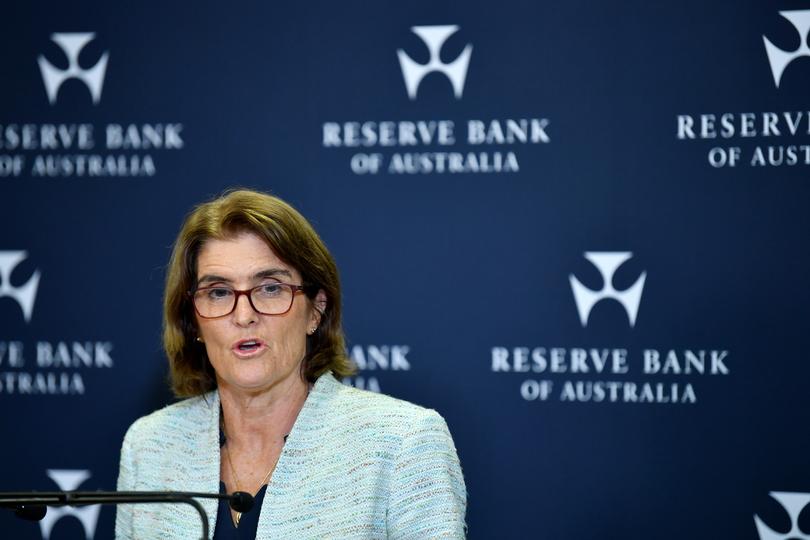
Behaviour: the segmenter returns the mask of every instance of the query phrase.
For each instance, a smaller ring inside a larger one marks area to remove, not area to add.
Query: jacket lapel
[[[200,416],[192,420],[189,436],[189,442],[192,446],[189,451],[187,456],[181,456],[188,464],[189,477],[187,481],[188,489],[192,491],[210,493],[219,493],[220,471],[219,420],[220,403],[218,391],[214,391],[203,396],[201,407],[197,410]],[[215,529],[218,506],[218,499],[197,499],[202,505],[208,517],[211,536]],[[199,520],[196,519],[192,530],[199,530]]]
[[[329,372],[319,377],[309,394],[296,420],[285,444],[267,488],[261,510],[257,531],[257,538],[271,537],[274,532],[271,527],[277,520],[280,508],[295,504],[295,493],[300,490],[306,461],[315,454],[315,450],[321,446],[322,439],[320,434],[324,428],[323,417],[328,408],[328,402],[342,385]]]

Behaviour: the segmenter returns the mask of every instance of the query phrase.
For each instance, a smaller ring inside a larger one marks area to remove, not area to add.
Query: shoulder
[[[454,453],[455,449],[447,426],[443,418],[434,410],[386,395],[358,389],[342,384],[330,375],[320,378],[313,393],[316,400],[315,407],[318,413],[309,415],[305,423],[326,437],[354,441],[348,444],[377,449],[385,448],[396,455],[410,441],[429,439],[440,441]]]
[[[319,405],[326,407],[330,415],[342,422],[349,421],[372,424],[387,423],[392,422],[399,426],[407,425],[425,418],[441,418],[437,412],[413,403],[387,395],[359,389],[343,384],[330,375],[320,378],[316,386],[321,386],[321,399]]]
[[[374,489],[381,489],[386,499],[386,525],[389,538],[465,538],[466,488],[455,445],[444,419],[434,410],[388,396],[346,386],[330,377],[327,395],[331,395],[330,406],[322,416],[330,418],[331,425],[322,436],[332,460],[336,451],[344,452],[352,464],[350,470],[362,470],[368,473],[372,468],[371,463],[378,463],[377,474],[369,474],[368,478],[373,480]],[[357,482],[357,475],[352,475],[352,481]]]
[[[213,411],[218,411],[218,401],[216,391],[207,394],[183,400],[165,407],[138,419],[129,428],[124,439],[124,446],[143,445],[152,442],[161,442],[165,443],[173,439],[184,438],[187,433],[197,431],[208,422]]]

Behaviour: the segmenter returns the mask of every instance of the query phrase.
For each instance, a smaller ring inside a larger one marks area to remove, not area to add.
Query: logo
[[[450,80],[456,99],[461,99],[472,49],[472,45],[468,44],[457,58],[449,63],[443,63],[440,58],[440,51],[446,40],[460,28],[455,25],[440,25],[438,26],[415,26],[410,29],[423,40],[429,51],[430,57],[427,64],[420,64],[412,60],[402,49],[398,49],[397,53],[408,95],[411,100],[415,100],[418,88],[425,76],[432,72],[441,72]]]
[[[483,120],[479,111],[471,118],[448,117],[389,119],[327,121],[322,123],[322,148],[336,149],[345,155],[351,172],[356,175],[506,174],[520,172],[519,154],[526,146],[550,143],[548,118],[523,115]],[[402,49],[396,50],[409,100],[415,100],[424,77],[433,72],[442,73],[450,82],[456,99],[461,99],[463,92],[473,46],[468,43],[456,58],[449,62],[442,61],[441,52],[446,42],[460,28],[456,25],[412,26],[411,31],[422,40],[429,52],[429,59],[423,64],[416,62]]]
[[[778,533],[769,528],[756,514],[754,518],[760,540],[810,540],[810,535],[805,534],[799,529],[798,522],[799,515],[803,509],[810,503],[810,494],[804,493],[776,492],[771,492],[770,496],[780,503],[787,512],[790,518],[791,524],[791,528],[789,532],[785,534]]]
[[[810,56],[810,49],[807,44],[807,39],[810,34],[810,10],[795,10],[791,11],[782,11],[778,13],[790,22],[794,27],[798,33],[800,38],[800,47],[794,51],[785,51],[776,46],[772,43],[763,34],[763,39],[776,87],[778,88],[783,73],[787,66],[793,61],[798,58],[806,56]]]
[[[613,286],[613,277],[617,269],[626,261],[633,257],[631,252],[587,252],[583,255],[596,267],[602,276],[604,284],[601,290],[593,291],[582,284],[573,274],[568,275],[574,296],[582,326],[586,327],[590,312],[596,304],[605,299],[613,299],[618,301],[624,308],[628,316],[630,326],[634,327],[647,272],[643,272],[633,285],[624,291],[617,291]]]
[[[79,508],[69,507],[49,508],[45,516],[39,523],[44,540],[48,540],[55,523],[65,517],[70,516],[76,517],[81,523],[84,529],[86,538],[92,540],[94,535],[101,507],[96,505]],[[77,489],[79,485],[91,476],[90,471],[86,470],[48,470],[47,474],[59,487],[63,491],[72,491]]]
[[[3,336],[0,340],[0,362],[5,368],[0,377],[0,394],[41,395],[84,395],[86,390],[83,375],[93,368],[105,369],[114,367],[113,343],[109,341],[95,340],[86,336],[82,339],[66,340],[32,339],[28,341]],[[0,297],[10,297],[17,302],[27,323],[31,320],[41,274],[39,269],[35,269],[25,284],[18,286],[11,285],[11,276],[22,261],[27,259],[27,251],[0,251]],[[54,479],[59,485],[62,471],[54,471]]]
[[[106,50],[96,64],[88,69],[84,69],[79,66],[78,57],[84,46],[95,38],[95,33],[53,33],[51,38],[64,52],[67,57],[69,65],[65,71],[53,66],[42,54],[38,58],[38,62],[49,101],[53,105],[56,101],[57,95],[62,84],[67,80],[73,78],[81,80],[87,87],[91,95],[94,104],[98,104],[100,100],[109,54]]]
[[[27,258],[27,252],[23,251],[0,251],[0,298],[5,297],[11,297],[18,303],[23,313],[26,322],[30,322],[33,310],[34,302],[40,278],[40,271],[36,270],[24,285],[17,287],[13,287],[10,282],[11,274],[18,264]]]
[[[810,128],[810,116],[806,111],[780,110],[771,109],[762,111],[731,112],[727,111],[717,112],[705,111],[700,113],[678,114],[676,118],[676,136],[678,140],[705,141],[705,162],[714,169],[742,167],[792,167],[810,166],[810,147],[804,139]],[[800,39],[799,47],[793,51],[785,51],[775,45],[763,34],[762,37],[776,89],[780,86],[782,77],[789,64],[800,57],[810,57],[810,49],[807,42],[810,37],[810,9],[803,10],[779,11],[780,15],[792,24]]]
[[[730,374],[729,359],[730,351],[722,348],[683,347],[661,349],[628,347],[620,342],[601,346],[581,345],[562,347],[539,343],[498,344],[490,348],[490,370],[494,373],[509,373],[508,377],[524,379],[519,384],[519,395],[524,401],[540,403],[545,402],[607,404],[617,403],[645,405],[689,405],[698,403],[698,380],[724,377]],[[601,275],[603,284],[600,290],[591,290],[580,282],[574,274],[568,274],[581,325],[585,328],[594,305],[606,299],[618,300],[626,312],[631,327],[635,325],[647,272],[643,270],[633,284],[624,290],[615,290],[614,281],[615,272],[634,255],[630,252],[585,252],[584,257],[593,264]]]
[[[132,120],[121,123],[95,123],[86,119],[79,118],[66,122],[24,120],[3,126],[3,139],[0,143],[0,177],[57,178],[122,178],[151,177],[157,174],[156,153],[183,149],[183,124],[178,122]],[[88,44],[95,39],[96,34],[91,32],[77,33],[54,33],[49,37],[62,51],[67,61],[67,68],[56,67],[41,53],[37,58],[48,101],[55,106],[62,85],[69,79],[79,79],[89,91],[93,104],[100,103],[110,53],[105,50],[90,68],[82,67],[79,62],[83,53],[87,56]]]

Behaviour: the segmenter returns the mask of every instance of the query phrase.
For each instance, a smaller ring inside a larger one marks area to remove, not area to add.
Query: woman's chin
[[[264,373],[251,373],[250,370],[241,370],[241,372],[233,374],[229,377],[221,379],[225,386],[235,390],[254,392],[271,387],[277,382],[277,378]]]
[[[280,366],[270,365],[264,362],[247,362],[243,361],[230,365],[223,376],[218,373],[217,378],[220,387],[225,387],[238,391],[254,393],[270,389],[280,385],[285,386],[285,382],[292,382],[293,378],[301,378],[296,376],[300,369],[292,366],[287,370],[278,370]]]

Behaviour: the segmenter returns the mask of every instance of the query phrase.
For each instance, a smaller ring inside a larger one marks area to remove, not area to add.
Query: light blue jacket
[[[258,524],[257,539],[400,539],[465,538],[466,487],[453,442],[444,420],[436,412],[397,399],[345,386],[329,374],[317,379],[286,442],[266,492]],[[122,446],[118,490],[158,490],[218,492],[220,479],[219,398],[217,391],[177,403],[137,420],[127,433]],[[116,520],[116,539],[193,540],[202,536],[199,514],[186,504],[119,505]],[[208,515],[211,534],[215,528],[217,500],[201,500]]]

